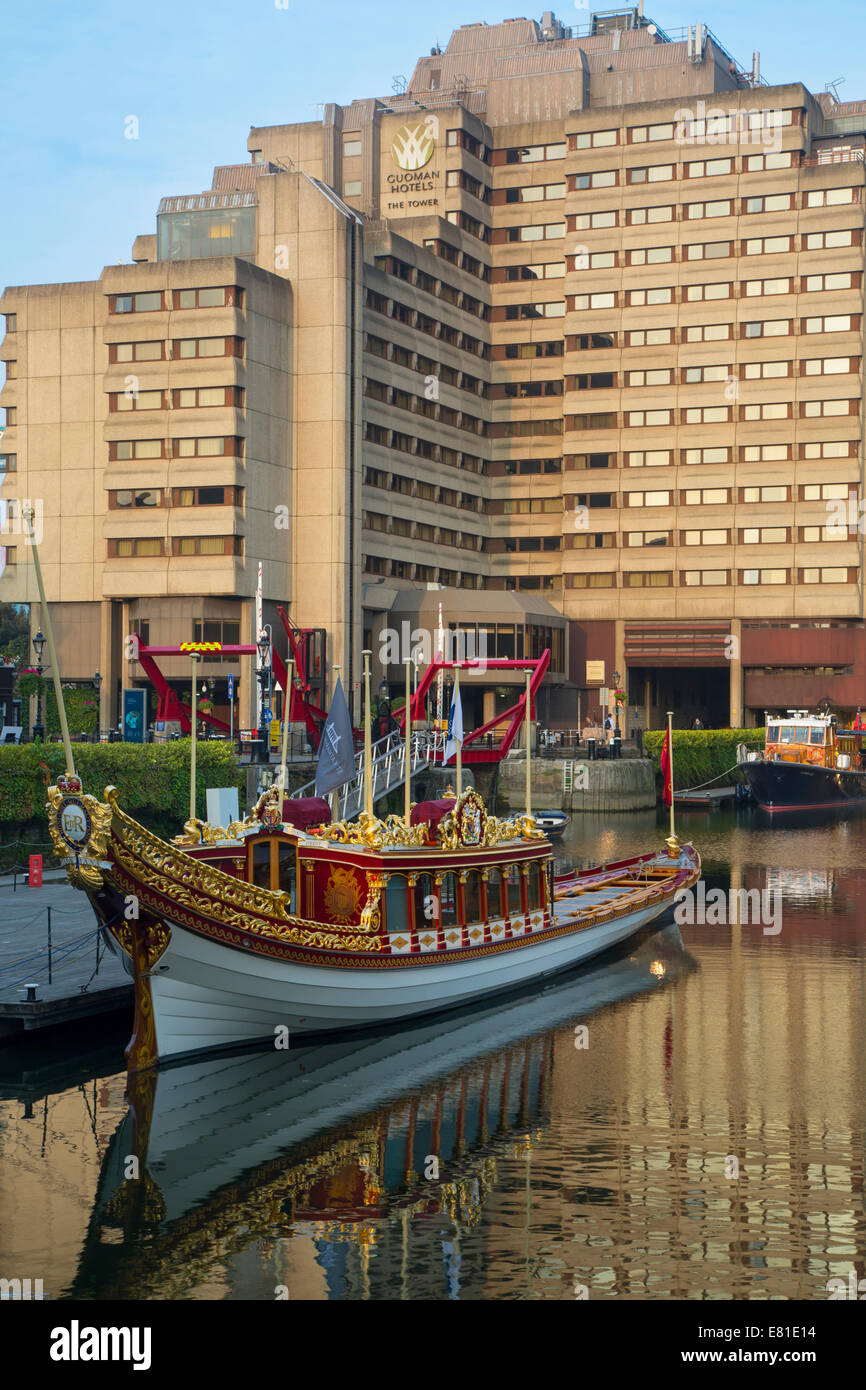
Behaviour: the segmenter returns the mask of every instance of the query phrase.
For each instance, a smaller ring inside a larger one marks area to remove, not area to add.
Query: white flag
[[[443,763],[447,762],[452,755],[456,755],[458,741],[462,747],[464,735],[463,724],[462,705],[457,684],[455,682],[449,714],[446,743],[443,758]]]

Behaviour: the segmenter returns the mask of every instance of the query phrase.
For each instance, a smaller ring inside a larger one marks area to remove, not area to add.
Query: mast
[[[52,678],[65,753],[67,775],[72,776],[76,775],[69,731],[62,691],[52,623],[46,597],[33,524],[35,512],[31,506],[23,513],[29,534],[42,613],[46,634],[52,671]]]
[[[191,744],[190,767],[190,808],[189,817],[190,821],[194,821],[196,814],[196,762],[197,740],[197,719],[196,715],[197,685],[196,673],[199,656],[197,652],[190,653],[192,673],[191,688]]]
[[[365,812],[371,819],[373,815],[372,780],[371,735],[370,680],[370,660],[373,653],[369,650],[364,650],[362,654],[364,667],[365,701],[364,732],[364,790]]]
[[[412,724],[410,698],[411,669],[412,665],[411,657],[404,658],[405,674],[404,738],[404,818],[408,828],[410,822],[411,802],[411,728]]]
[[[530,746],[531,740],[531,696],[530,689],[532,672],[528,668],[525,674],[526,688],[525,697],[526,701],[525,710],[526,773],[525,784],[525,814],[527,818],[531,817],[531,750]]]

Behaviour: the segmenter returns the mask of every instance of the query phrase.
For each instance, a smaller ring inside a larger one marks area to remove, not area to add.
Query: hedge
[[[183,739],[164,744],[137,745],[122,743],[73,745],[76,772],[81,776],[84,790],[101,798],[106,784],[117,787],[121,806],[148,827],[165,836],[179,833],[189,813],[190,739]],[[47,828],[45,781],[40,763],[48,765],[53,783],[66,766],[62,744],[38,744],[0,746],[0,836],[6,840],[13,839],[30,824]],[[197,815],[205,818],[206,787],[239,787],[242,811],[245,798],[245,774],[231,745],[220,741],[202,741],[197,744]]]
[[[673,731],[674,785],[676,789],[691,789],[718,777],[717,786],[736,781],[735,772],[729,772],[737,762],[737,745],[741,743],[762,747],[764,742],[764,730],[760,728],[743,728],[739,729]],[[665,730],[647,732],[643,738],[643,747],[646,755],[652,758],[655,765],[657,783],[661,785],[660,754],[665,734]],[[721,775],[727,772],[728,776],[723,779]]]

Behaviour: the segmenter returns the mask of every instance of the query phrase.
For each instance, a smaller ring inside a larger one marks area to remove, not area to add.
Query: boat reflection
[[[78,1272],[66,1298],[182,1298],[252,1242],[307,1233],[319,1241],[371,1242],[380,1223],[442,1214],[459,1230],[474,1226],[497,1179],[497,1161],[535,1144],[548,1121],[552,1078],[563,1026],[622,999],[662,987],[694,968],[675,924],[635,939],[631,949],[609,954],[600,963],[558,978],[548,987],[408,1029],[321,1045],[216,1056],[129,1077],[129,1108],[106,1153]]]

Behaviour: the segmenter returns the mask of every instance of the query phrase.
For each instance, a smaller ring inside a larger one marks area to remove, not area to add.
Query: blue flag
[[[331,705],[321,736],[316,774],[316,794],[321,796],[341,786],[355,775],[355,762],[352,729],[347,703],[339,676]]]
[[[458,688],[455,682],[449,714],[445,748],[443,755],[443,763],[447,763],[452,756],[456,756],[458,741],[462,749],[464,736],[462,704]]]

